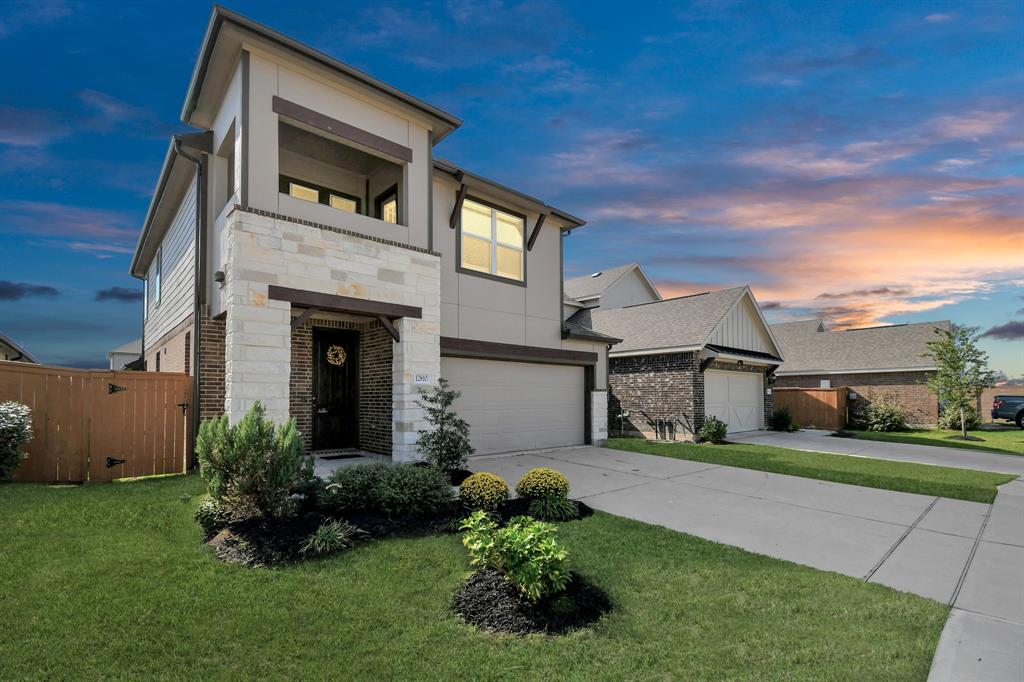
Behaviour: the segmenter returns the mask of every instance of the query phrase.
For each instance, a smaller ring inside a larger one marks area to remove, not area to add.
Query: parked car
[[[1024,395],[1003,395],[994,397],[991,414],[993,420],[1007,420],[1015,422],[1018,427],[1024,428]]]

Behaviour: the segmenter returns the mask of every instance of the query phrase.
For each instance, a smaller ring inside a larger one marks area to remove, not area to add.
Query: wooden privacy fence
[[[185,374],[84,370],[0,361],[0,402],[12,400],[26,404],[32,411],[34,439],[25,447],[30,456],[15,473],[15,480],[54,482],[108,481],[120,478],[185,472],[190,458],[189,408],[192,403],[193,378]]]
[[[849,389],[842,387],[840,388],[774,388],[772,392],[773,396],[773,409],[787,408],[795,421],[802,427],[810,427],[833,430],[838,430],[846,427],[848,415],[847,401]]]

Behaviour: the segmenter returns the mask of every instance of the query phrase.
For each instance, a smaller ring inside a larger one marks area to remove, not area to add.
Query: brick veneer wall
[[[608,427],[612,435],[642,435],[649,438],[657,438],[658,420],[671,419],[677,429],[676,438],[691,438],[704,421],[704,382],[697,353],[679,353],[609,358]],[[619,420],[622,412],[629,412],[628,418]]]
[[[225,392],[225,322],[223,317],[216,319],[200,317],[200,361],[200,386],[199,409],[200,419],[207,419],[224,414]]]
[[[365,323],[313,318],[291,333],[291,376],[289,398],[290,415],[295,418],[307,452],[312,450],[313,328],[324,328],[354,330],[359,332],[358,352],[359,374],[359,431],[358,440],[359,448],[370,452],[392,455],[392,338],[377,320]]]
[[[145,366],[148,371],[156,371],[156,354],[160,353],[160,372],[190,373],[190,340],[192,325],[192,319],[191,315],[162,337],[154,342],[147,341],[148,346],[145,352]]]
[[[908,424],[920,426],[934,426],[938,419],[938,401],[935,395],[928,390],[925,381],[929,372],[912,372],[872,373],[827,375],[780,376],[776,378],[776,387],[818,388],[822,379],[829,379],[832,387],[847,387],[858,394],[857,400],[851,401],[850,409],[851,414],[865,407],[871,400],[881,397],[890,396],[895,400],[908,412]]]

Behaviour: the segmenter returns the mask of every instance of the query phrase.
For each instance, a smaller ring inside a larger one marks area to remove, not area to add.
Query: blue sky
[[[983,339],[994,368],[1016,377],[1024,369],[1024,2],[705,2],[653,4],[629,13],[620,4],[529,2],[358,3],[240,1],[230,6],[462,117],[466,124],[438,147],[439,155],[542,198],[590,221],[567,241],[567,275],[582,274],[630,260],[639,261],[669,296],[749,282],[773,321],[819,316],[845,326],[945,319],[993,331]],[[0,56],[7,65],[0,119],[0,328],[47,362],[84,366],[103,364],[106,350],[140,335],[141,285],[126,272],[170,132],[183,129],[177,117],[211,8],[205,3],[117,3],[44,1],[0,4]]]

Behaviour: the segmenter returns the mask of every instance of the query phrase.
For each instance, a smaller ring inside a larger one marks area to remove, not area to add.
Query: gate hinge
[[[187,414],[187,409],[190,403],[186,402],[181,402],[183,403],[179,403],[176,405],[182,409],[182,414],[185,415]]]
[[[114,393],[127,391],[127,387],[118,386],[112,383],[108,383],[108,394],[114,394]]]
[[[125,464],[127,460],[125,459],[119,459],[107,456],[106,459],[106,468],[112,468],[118,465]]]

